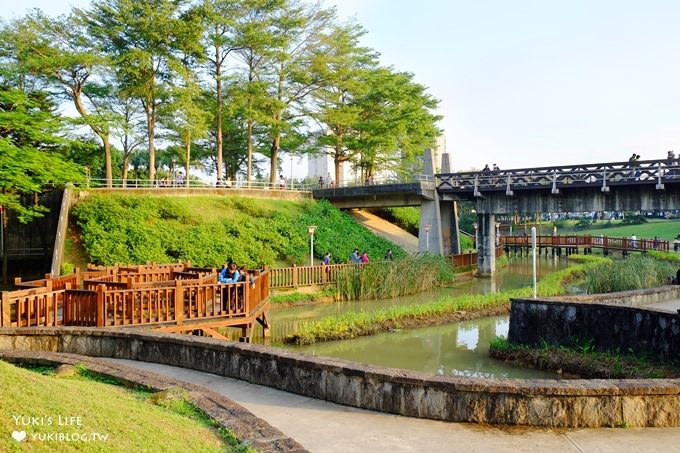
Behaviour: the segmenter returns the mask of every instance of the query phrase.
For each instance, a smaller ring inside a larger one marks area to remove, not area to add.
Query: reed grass
[[[650,288],[666,284],[669,277],[675,275],[676,271],[675,266],[670,262],[643,255],[636,255],[621,261],[611,261],[589,268],[585,274],[586,285],[589,293],[606,293]]]
[[[511,298],[524,298],[532,296],[532,287],[518,289],[483,295],[470,295],[454,297],[448,296],[431,303],[409,306],[398,306],[370,313],[362,312],[353,312],[338,316],[332,316],[301,324],[297,332],[289,335],[283,340],[286,344],[311,344],[316,342],[343,339],[372,334],[394,327],[398,328],[401,322],[414,319],[428,321],[460,311],[472,311],[501,306],[508,303]],[[555,296],[566,292],[566,284],[582,275],[590,266],[600,266],[605,259],[593,257],[586,263],[578,264],[546,276],[538,283],[538,294],[543,297]]]
[[[341,270],[338,274],[336,280],[337,300],[359,300],[388,298],[428,291],[445,283],[451,282],[454,278],[454,274],[445,258],[426,254],[415,257],[408,257],[390,262],[370,263]]]

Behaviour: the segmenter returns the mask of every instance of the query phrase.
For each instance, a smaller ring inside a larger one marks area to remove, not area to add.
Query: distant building
[[[308,163],[308,176],[316,179],[322,176],[327,183],[329,176],[335,183],[335,164],[332,156],[327,154],[319,154],[321,155],[309,156]],[[347,182],[357,180],[357,174],[351,169],[351,165],[347,162],[343,162],[341,165],[341,169],[342,181]]]
[[[436,142],[434,150],[435,173],[438,173],[441,169],[441,158],[442,154],[447,153],[446,135],[441,134],[436,138]]]

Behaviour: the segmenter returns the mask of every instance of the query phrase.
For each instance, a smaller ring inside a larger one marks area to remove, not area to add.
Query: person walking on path
[[[365,264],[369,262],[369,259],[367,255],[367,252],[364,250],[361,255],[360,258],[360,262],[361,264]]]
[[[360,264],[361,262],[361,260],[359,254],[358,248],[355,248],[349,258],[350,262],[354,264]]]

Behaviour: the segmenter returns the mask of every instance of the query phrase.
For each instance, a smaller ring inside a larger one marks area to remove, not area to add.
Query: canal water
[[[285,347],[314,355],[340,358],[362,363],[427,372],[436,375],[445,375],[508,378],[563,378],[556,374],[513,366],[488,357],[489,342],[497,336],[507,336],[509,322],[507,316],[497,316],[433,327],[400,330],[355,339],[318,343],[313,345]],[[272,329],[272,340],[275,344],[282,338],[297,330],[298,324],[334,315],[340,315],[350,312],[369,312],[400,305],[413,305],[435,301],[442,297],[493,293],[532,285],[532,261],[525,257],[513,257],[505,268],[496,273],[492,278],[476,279],[465,279],[449,287],[426,293],[384,300],[337,302],[315,304],[293,307],[273,307],[270,313]],[[566,259],[542,257],[538,260],[537,272],[539,277],[558,271],[568,266]]]

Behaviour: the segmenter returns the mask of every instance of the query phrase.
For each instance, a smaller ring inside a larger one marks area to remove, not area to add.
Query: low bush
[[[336,282],[338,299],[345,300],[383,299],[427,291],[453,280],[454,275],[448,262],[444,257],[429,255],[424,255],[416,257],[409,257],[389,262],[371,263],[342,270],[338,274]]]
[[[643,255],[636,255],[620,261],[608,261],[588,269],[585,275],[586,286],[589,293],[605,293],[650,288],[660,286],[667,283],[669,276],[674,276],[676,271],[673,265],[668,262],[656,259],[652,257]]]
[[[315,244],[316,257],[321,257],[327,250],[332,253],[334,262],[345,262],[354,247],[366,250],[371,258],[382,257],[387,249],[391,248],[396,259],[407,254],[397,245],[378,237],[327,202],[297,202],[278,200],[255,200],[236,197],[164,197],[117,195],[93,195],[75,205],[73,211],[89,261],[98,264],[110,265],[118,263],[140,264],[150,262],[190,261],[199,266],[218,267],[228,259],[253,267],[273,264],[279,261],[291,263],[307,263],[309,258],[309,244],[308,225],[316,225]]]

